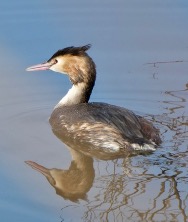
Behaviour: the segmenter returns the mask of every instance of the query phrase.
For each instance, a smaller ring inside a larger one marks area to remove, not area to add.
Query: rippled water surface
[[[0,160],[1,164],[0,173],[1,180],[0,187],[0,217],[2,222],[17,221],[21,222],[40,221],[121,221],[187,221],[188,203],[188,106],[187,102],[188,94],[188,4],[186,0],[178,1],[160,1],[97,1],[89,2],[85,0],[77,1],[73,0],[66,2],[57,0],[53,1],[34,0],[30,1],[12,1],[8,0],[0,3],[0,42],[1,46],[0,55],[0,119],[1,123],[0,130]],[[50,71],[27,73],[24,68],[45,61],[58,49],[73,45],[77,46],[92,43],[89,54],[94,60],[97,66],[97,82],[91,98],[92,101],[100,101],[118,105],[135,111],[149,119],[160,129],[163,143],[155,152],[149,155],[140,155],[124,158],[104,161],[83,155],[66,146],[53,133],[49,124],[48,119],[55,105],[71,86],[66,76],[55,74]],[[57,183],[62,184],[63,190],[55,190],[45,176],[29,167],[24,161],[34,161],[43,169],[56,175]]]

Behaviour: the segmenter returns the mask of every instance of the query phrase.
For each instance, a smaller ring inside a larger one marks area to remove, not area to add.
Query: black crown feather
[[[48,61],[49,61],[54,58],[58,56],[68,55],[69,54],[75,56],[81,55],[85,53],[85,50],[86,52],[89,48],[90,50],[91,44],[90,44],[83,46],[79,47],[75,47],[73,46],[62,49],[57,51]]]

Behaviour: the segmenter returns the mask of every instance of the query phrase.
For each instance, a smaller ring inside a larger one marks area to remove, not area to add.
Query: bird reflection
[[[71,154],[72,158],[72,161],[68,170],[58,169],[55,168],[49,169],[32,161],[26,161],[27,164],[40,173],[44,175],[50,184],[55,188],[56,192],[56,194],[61,196],[65,199],[68,199],[74,202],[76,202],[80,199],[86,200],[87,198],[86,194],[90,189],[93,183],[94,177],[95,175],[93,165],[93,159],[79,152],[72,149],[70,149]]]

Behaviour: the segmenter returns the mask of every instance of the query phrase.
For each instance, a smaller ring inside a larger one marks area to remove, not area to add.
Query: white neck
[[[69,89],[69,91],[67,93],[59,102],[55,107],[54,109],[59,107],[62,106],[68,106],[78,104],[80,103],[84,93],[85,84],[83,83],[78,83],[77,85],[73,85],[71,89]]]

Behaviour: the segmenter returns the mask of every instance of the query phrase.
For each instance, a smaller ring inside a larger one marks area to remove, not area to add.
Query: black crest
[[[69,54],[75,56],[81,55],[85,53],[85,50],[86,52],[89,48],[90,50],[91,45],[90,44],[83,46],[79,47],[75,47],[73,46],[62,49],[57,51],[48,61],[49,61],[54,58],[58,56],[68,55]]]

